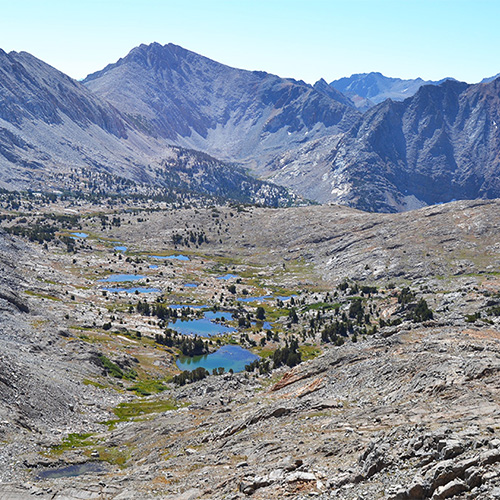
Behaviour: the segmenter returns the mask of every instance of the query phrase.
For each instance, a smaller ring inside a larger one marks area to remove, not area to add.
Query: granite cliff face
[[[470,86],[463,83],[449,81],[439,86],[423,86],[414,97],[401,103],[388,101],[368,112],[358,126],[352,129],[342,140],[332,162],[332,171],[349,172],[350,182],[357,186],[355,205],[378,211],[413,208],[417,204],[432,204],[450,201],[454,199],[493,198],[500,196],[500,185],[498,181],[500,135],[497,125],[500,119],[500,81],[496,80],[490,83]]]
[[[87,77],[84,83],[91,91],[115,105],[147,133],[164,139],[175,144],[205,151],[219,158],[247,162],[258,170],[265,159],[312,138],[347,131],[360,115],[343,95],[327,95],[302,82],[278,77],[264,72],[240,70],[226,66],[172,44],[164,45],[154,44],[136,47],[126,57]]]
[[[126,126],[118,112],[106,103],[89,94],[84,87],[80,85],[74,80],[25,52],[8,54],[0,49],[0,84],[2,103],[0,110],[0,118],[14,125],[21,125],[23,121],[31,119],[39,120],[49,125],[61,125],[65,116],[83,127],[94,124],[117,137],[126,138]]]

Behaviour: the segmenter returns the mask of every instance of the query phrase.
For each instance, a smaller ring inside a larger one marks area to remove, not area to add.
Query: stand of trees
[[[190,357],[200,355],[204,355],[209,353],[209,341],[203,341],[199,336],[189,337],[177,334],[178,333],[171,330],[166,330],[165,335],[156,334],[155,341],[159,344],[169,347],[175,347],[179,348],[184,356],[188,356]]]

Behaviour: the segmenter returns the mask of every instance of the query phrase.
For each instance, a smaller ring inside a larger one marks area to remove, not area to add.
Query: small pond
[[[114,249],[116,251],[122,252],[126,252],[128,247],[124,246],[122,246],[118,245],[120,246],[115,246]]]
[[[171,260],[188,261],[190,260],[188,256],[183,255],[179,254],[180,255],[161,256],[153,255],[149,256],[154,259],[161,260]]]
[[[168,328],[169,328],[183,335],[197,335],[201,337],[208,337],[233,333],[237,330],[236,329],[212,322],[208,319],[204,318],[203,319],[179,320],[168,323]]]
[[[273,297],[270,295],[265,295],[267,296],[262,296],[258,297],[254,296],[255,297],[250,297],[238,298],[237,300],[240,302],[244,302],[246,303],[251,302],[262,301]]]
[[[198,285],[193,283],[187,283],[182,286],[190,288],[194,288],[198,287]]]
[[[159,293],[162,291],[161,290],[157,288],[135,287],[130,288],[110,287],[105,287],[101,289],[112,293],[126,292],[129,293]]]
[[[227,321],[231,321],[233,319],[231,313],[227,312],[216,311],[216,312],[212,311],[208,311],[204,313],[204,317],[205,319],[214,320],[223,318],[223,319]]]
[[[70,465],[69,466],[51,469],[47,469],[39,472],[36,477],[38,480],[70,477],[74,477],[86,474],[93,474],[108,471],[100,462],[86,462],[86,463]]]
[[[149,265],[149,269],[158,269],[159,266],[157,265],[152,264],[154,265]]]
[[[238,346],[232,345],[227,345],[222,347],[214,353],[208,355],[191,357],[186,357],[178,358],[176,362],[178,369],[191,371],[199,367],[203,367],[210,372],[215,368],[223,367],[227,373],[231,369],[235,372],[239,372],[244,370],[245,366],[258,358],[258,356]]]
[[[233,278],[237,278],[239,276],[237,275],[228,273],[227,275],[221,276],[216,279],[221,280],[226,280],[226,281]]]
[[[81,232],[74,232],[70,234],[73,239],[83,238],[83,239],[88,237],[89,235],[87,233]]]
[[[111,275],[106,278],[98,280],[100,282],[131,282],[143,279],[145,279],[145,276],[141,275],[123,274],[118,274],[116,275]]]

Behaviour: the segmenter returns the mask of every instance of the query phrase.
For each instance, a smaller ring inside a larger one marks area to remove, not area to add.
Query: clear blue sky
[[[421,77],[435,80],[450,76],[472,83],[500,72],[500,0],[79,0],[0,0],[0,48],[6,51],[27,51],[73,77],[79,79],[124,56],[136,45],[155,41],[164,44],[171,42],[231,66],[254,70],[260,70],[313,83],[322,77],[328,81],[359,72],[379,71],[386,75],[407,78]]]

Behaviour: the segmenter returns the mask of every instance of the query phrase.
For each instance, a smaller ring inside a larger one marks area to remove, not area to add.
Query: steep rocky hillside
[[[1,182],[4,187],[15,188],[36,187],[36,182],[43,178],[47,179],[59,172],[68,172],[72,167],[85,165],[92,168],[113,172],[131,179],[144,169],[145,163],[143,153],[151,146],[132,130],[118,111],[89,92],[84,86],[27,53],[7,53],[0,51],[0,94],[2,102],[0,113],[0,142]]]
[[[223,162],[204,153],[175,146],[170,146],[163,151],[163,157],[158,168],[156,168],[148,180],[153,185],[167,186],[173,191],[192,193],[217,199],[221,203],[229,201],[243,203],[249,203],[275,207],[282,207],[300,203],[307,203],[298,196],[281,186],[257,179],[250,175],[238,165]]]
[[[141,131],[134,122],[119,112],[111,105],[90,92],[86,87],[27,53],[6,53],[0,50],[0,186],[9,189],[55,190],[60,189],[91,191],[90,186],[95,186],[94,191],[125,193],[144,192],[150,194],[189,192],[241,201],[276,205],[289,203],[290,197],[285,189],[255,180],[239,168],[197,153],[170,147],[163,141],[158,141]],[[194,175],[185,175],[188,164]]]
[[[95,351],[68,340],[68,332],[60,327],[62,314],[56,299],[49,294],[44,294],[44,286],[40,276],[49,277],[52,257],[0,231],[0,264],[2,271],[0,282],[0,434],[3,444],[0,454],[0,466],[5,472],[3,480],[15,480],[13,464],[20,450],[35,450],[36,444],[35,439],[48,442],[52,436],[73,431],[77,427],[89,430],[99,418],[108,418],[108,404],[118,404],[122,399],[119,394],[99,395],[95,387],[84,385],[83,380],[101,373],[102,368]],[[27,289],[33,291],[29,295]]]
[[[257,71],[251,72],[228,67],[172,44],[163,46],[154,43],[134,48],[127,56],[86,78],[84,83],[91,91],[115,105],[148,134],[164,138],[175,144],[205,151],[219,158],[246,162],[258,170],[265,159],[314,137],[346,131],[360,115],[343,95],[324,95],[305,83]]]
[[[302,193],[323,202],[330,201],[372,211],[400,211],[457,199],[494,198],[500,196],[499,169],[500,133],[497,125],[500,119],[500,79],[489,83],[473,85],[452,81],[448,81],[438,86],[424,86],[412,97],[400,103],[388,100],[369,110],[357,124],[338,141],[320,139],[313,145],[304,145],[300,150],[286,153],[277,158],[270,166],[275,171],[272,177],[279,184],[294,185],[300,180],[303,184]],[[315,171],[310,183],[308,173]]]

